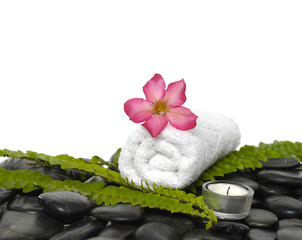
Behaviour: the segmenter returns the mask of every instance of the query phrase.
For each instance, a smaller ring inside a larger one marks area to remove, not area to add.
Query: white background
[[[30,150],[53,155],[64,153],[77,157],[90,157],[97,155],[108,160],[118,147],[122,147],[131,131],[137,126],[128,119],[123,109],[124,102],[133,97],[144,97],[142,87],[155,73],[161,73],[167,84],[184,78],[187,85],[187,102],[183,105],[191,109],[200,109],[219,112],[232,117],[239,124],[242,135],[241,145],[257,145],[260,141],[269,143],[275,140],[301,141],[302,131],[301,95],[302,65],[302,1],[200,1],[166,1],[130,1],[63,1],[37,1],[0,1],[0,148],[25,151]]]

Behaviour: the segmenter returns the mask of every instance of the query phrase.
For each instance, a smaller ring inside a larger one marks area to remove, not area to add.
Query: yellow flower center
[[[153,106],[153,114],[158,115],[164,115],[166,111],[167,112],[169,108],[169,106],[163,101],[157,101],[159,102],[155,102]]]

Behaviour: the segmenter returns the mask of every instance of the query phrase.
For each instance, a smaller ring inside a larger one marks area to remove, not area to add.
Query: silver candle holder
[[[203,184],[202,189],[202,193],[204,200],[208,207],[213,209],[216,216],[221,219],[235,220],[244,218],[249,215],[254,193],[253,189],[241,183],[231,181],[223,180],[216,181],[210,181]]]

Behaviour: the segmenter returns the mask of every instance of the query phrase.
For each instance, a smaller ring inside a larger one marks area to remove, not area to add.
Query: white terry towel
[[[230,118],[217,113],[203,112],[196,112],[199,117],[197,120],[197,126],[193,129],[186,131],[178,130],[168,124],[164,130],[154,139],[147,130],[143,126],[139,126],[129,137],[125,145],[122,149],[119,160],[119,170],[123,178],[127,178],[139,186],[141,185],[141,180],[148,182],[151,187],[154,182],[157,186],[162,185],[166,187],[181,189],[193,183],[201,174],[205,170],[220,159],[236,149],[240,142],[241,135],[237,124]]]

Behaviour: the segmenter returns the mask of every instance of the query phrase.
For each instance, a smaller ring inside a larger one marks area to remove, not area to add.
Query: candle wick
[[[230,185],[227,190],[227,196],[228,194],[230,189]]]

